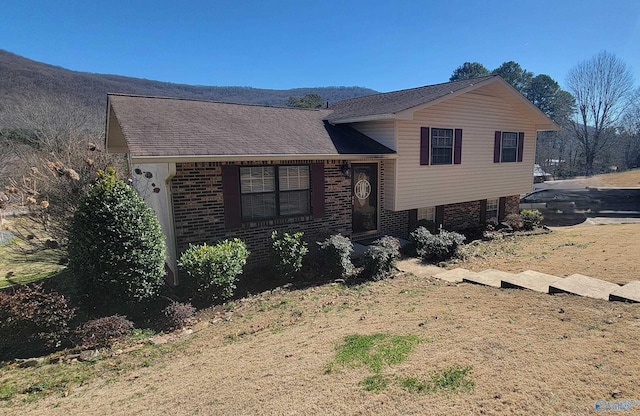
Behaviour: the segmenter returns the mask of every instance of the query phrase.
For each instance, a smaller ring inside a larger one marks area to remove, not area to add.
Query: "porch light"
[[[346,162],[345,161],[341,167],[341,170],[346,179],[350,177],[350,167],[348,163]]]

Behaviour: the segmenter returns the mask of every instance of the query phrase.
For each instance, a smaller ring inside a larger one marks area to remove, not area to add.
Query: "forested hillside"
[[[303,96],[307,94],[318,94],[326,101],[330,102],[376,93],[374,90],[358,87],[334,87],[300,88],[285,90],[275,90],[236,86],[196,86],[163,82],[113,75],[98,74],[74,71],[34,61],[0,49],[0,110],[8,108],[10,103],[23,97],[40,96],[64,96],[84,105],[104,111],[107,92],[200,99],[206,100],[279,106],[284,106],[291,96]]]

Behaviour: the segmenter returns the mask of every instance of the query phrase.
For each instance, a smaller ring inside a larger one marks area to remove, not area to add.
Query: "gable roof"
[[[487,76],[477,78],[467,79],[415,88],[376,94],[339,101],[330,105],[329,108],[333,110],[330,120],[335,121],[365,116],[379,116],[390,115],[427,103],[477,84],[488,79],[494,78],[496,76]]]
[[[328,106],[333,112],[329,117],[329,121],[333,123],[346,123],[362,121],[392,119],[411,119],[413,111],[435,104],[443,100],[493,84],[502,85],[500,97],[508,100],[520,111],[526,111],[529,117],[533,119],[540,130],[560,130],[559,126],[546,116],[543,112],[530,102],[518,91],[496,74],[482,77],[461,80],[386,93],[382,93],[339,101]]]
[[[170,98],[109,94],[106,145],[110,152],[120,151],[128,153],[138,160],[178,159],[183,160],[264,160],[270,158],[316,159],[333,157],[360,156],[394,157],[395,152],[348,126],[333,126],[325,120],[332,110],[315,110],[235,104]]]

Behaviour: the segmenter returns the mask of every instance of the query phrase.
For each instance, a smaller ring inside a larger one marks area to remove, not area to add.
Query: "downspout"
[[[167,213],[171,226],[169,227],[171,235],[167,237],[170,242],[167,247],[168,260],[167,265],[171,272],[172,277],[172,286],[176,286],[179,284],[177,262],[176,236],[174,217],[173,202],[171,188],[171,182],[176,173],[176,163],[168,163],[168,174],[165,180],[165,186],[168,212]]]

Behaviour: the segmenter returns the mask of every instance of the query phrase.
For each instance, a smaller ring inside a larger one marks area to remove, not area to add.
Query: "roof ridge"
[[[203,99],[181,97],[159,96],[137,94],[121,93],[109,93],[108,91],[107,96],[114,96],[136,98],[143,98],[163,100],[183,101],[192,102],[197,102],[217,104],[233,105],[251,107],[269,108],[278,109],[294,110],[313,111],[319,111],[323,110],[327,112],[327,108],[307,108],[293,107],[247,103],[243,103],[219,101]]]

